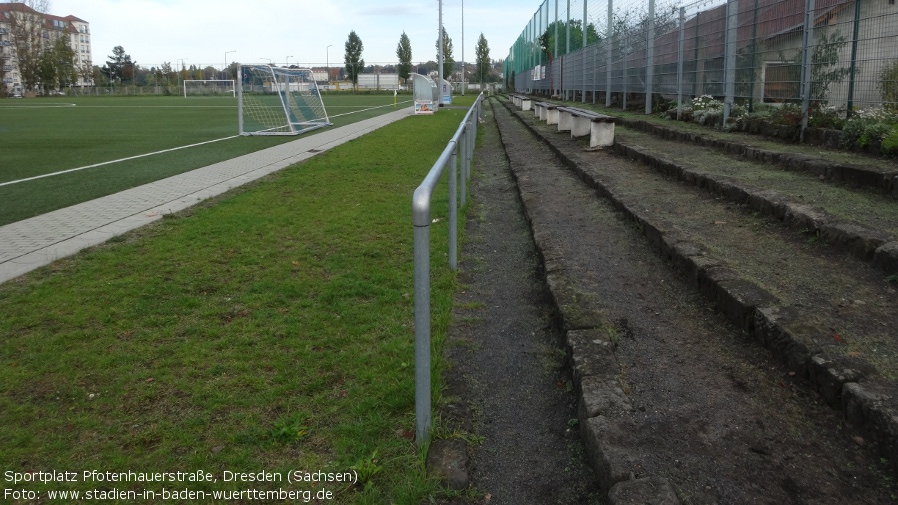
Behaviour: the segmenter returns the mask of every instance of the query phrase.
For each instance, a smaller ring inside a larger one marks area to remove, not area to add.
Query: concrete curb
[[[812,349],[802,342],[828,335],[825,331],[806,322],[795,309],[780,306],[777,298],[748,280],[741,278],[695,244],[685,241],[674,231],[665,229],[638,211],[639,206],[620,198],[598,180],[594,179],[575,161],[503,100],[503,105],[543,142],[590,187],[624,213],[642,229],[643,233],[658,253],[667,258],[736,325],[749,333],[802,379],[806,380],[817,393],[832,406],[843,413],[848,421],[871,435],[898,472],[898,386],[876,377],[875,367],[860,358],[851,359],[827,357],[821,348]],[[607,482],[615,479],[614,466],[602,460],[615,453],[614,447],[604,447],[598,434],[609,427],[606,422],[597,421],[587,423],[585,441],[595,455],[596,466]],[[574,356],[574,362],[595,359],[585,356]],[[580,144],[566,140],[574,149],[581,150]],[[537,248],[542,251],[544,246],[537,239]],[[581,392],[581,404],[586,402]],[[559,311],[563,312],[563,305],[559,304]],[[534,238],[540,232],[534,229]]]

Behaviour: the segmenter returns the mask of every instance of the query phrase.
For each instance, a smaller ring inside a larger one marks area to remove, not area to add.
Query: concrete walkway
[[[328,128],[290,142],[100,198],[0,227],[0,284],[64,257],[72,255],[85,248],[102,243],[113,237],[160,219],[164,214],[176,212],[259,178],[305,160],[317,154],[361,136],[412,114],[411,108],[405,107],[400,110],[338,128]]]

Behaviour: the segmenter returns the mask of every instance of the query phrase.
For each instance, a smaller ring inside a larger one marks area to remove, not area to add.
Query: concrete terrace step
[[[820,238],[825,243],[847,252],[864,261],[872,262],[887,274],[898,273],[898,202],[888,196],[861,190],[851,186],[824,183],[817,178],[794,172],[785,172],[771,165],[726,156],[711,148],[688,146],[676,141],[661,139],[637,132],[629,131],[618,136],[613,149],[617,153],[646,164],[663,173],[725,198],[736,204],[743,205],[762,215],[777,219],[800,232]]]
[[[740,260],[757,248],[760,255],[768,251],[763,245],[747,243],[742,254],[703,237],[701,229],[715,230],[712,237],[725,236],[727,223],[707,214],[709,221],[700,221],[683,229],[683,221],[664,217],[678,212],[677,206],[669,201],[681,192],[668,182],[653,182],[649,174],[637,175],[637,170],[614,174],[603,166],[609,162],[596,160],[597,153],[585,153],[582,143],[558,135],[533,120],[531,115],[511,111],[589,186],[608,199],[637,225],[656,252],[665,258],[738,327],[750,334],[848,420],[875,438],[884,455],[894,464],[898,459],[898,383],[894,380],[895,370],[877,368],[882,365],[891,367],[892,359],[879,360],[878,352],[898,355],[890,330],[898,325],[894,312],[895,290],[863,266],[824,252],[818,253],[788,244],[795,241],[774,230],[770,232],[772,243],[783,240],[785,256],[759,261],[758,268],[776,274],[759,282]],[[582,301],[570,303],[571,298],[562,290],[554,293],[569,330],[581,326],[590,327]],[[696,197],[685,197],[691,213],[701,216],[717,207],[737,218],[726,202],[712,201],[705,203],[699,192]],[[795,286],[788,255],[800,253],[812,264],[829,265],[824,268],[811,267],[805,274],[808,279]],[[866,340],[872,346],[861,351],[847,351],[842,334],[853,340]],[[558,254],[543,250],[550,287],[563,285],[551,281],[553,263]],[[865,327],[880,335],[841,330],[864,319],[875,324]],[[594,350],[579,354],[575,344],[573,362],[605,359]],[[804,288],[818,289],[811,305],[803,304]],[[853,288],[838,283],[857,275],[866,278]],[[884,297],[873,307],[860,300],[867,294]],[[815,275],[818,282],[832,276],[835,292],[826,286],[815,287]],[[838,298],[846,294],[860,297],[843,305]],[[786,275],[785,284],[776,284],[775,276]],[[768,235],[764,229],[755,234],[759,238]],[[580,401],[588,403],[585,391]],[[785,262],[778,268],[774,266],[778,260]],[[540,245],[539,231],[534,231]]]

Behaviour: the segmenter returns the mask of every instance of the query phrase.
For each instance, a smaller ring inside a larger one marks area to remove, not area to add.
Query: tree
[[[117,81],[123,84],[133,80],[135,67],[137,63],[132,61],[130,55],[126,54],[122,46],[115,46],[113,49],[113,54],[108,57],[109,59],[103,68],[103,72],[107,77],[109,81],[113,84]]]
[[[228,67],[226,71],[226,79],[236,80],[238,75],[239,63],[237,62],[232,62]]]
[[[552,22],[539,38],[540,49],[547,55],[549,61],[552,61],[556,57],[564,55],[568,53],[567,43],[568,39],[567,35],[568,27],[570,27],[570,52],[578,50],[583,47],[583,36],[582,21],[578,20],[571,20],[569,25],[566,21],[556,21]],[[591,23],[587,25],[587,45],[595,44],[601,40],[594,24]],[[556,53],[556,30],[558,35],[557,54]]]
[[[439,64],[435,61],[432,60],[418,65],[418,74],[427,76],[433,73],[438,73]]]
[[[453,48],[453,44],[446,31],[445,28],[442,28],[443,38],[443,77],[448,80],[449,77],[452,73],[455,62],[452,55]],[[438,38],[435,44],[435,48],[437,49],[437,61],[439,61],[439,54],[440,42]]]
[[[483,33],[481,33],[477,43],[475,54],[476,62],[476,73],[480,83],[483,84],[490,75],[491,63],[488,43]]]
[[[78,74],[74,61],[76,54],[69,44],[67,36],[58,36],[53,42],[40,56],[37,71],[38,83],[45,93],[58,87],[64,87],[72,83],[77,82]]]
[[[345,44],[345,53],[344,60],[347,77],[352,81],[354,89],[357,87],[359,74],[363,71],[365,64],[362,58],[363,44],[361,40],[355,31],[351,31]]]
[[[411,65],[412,55],[412,51],[409,37],[403,32],[397,47],[396,53],[399,61],[398,70],[399,77],[406,81],[407,81],[411,74],[412,64]]]
[[[34,89],[38,82],[38,75],[41,62],[41,56],[44,50],[44,13],[49,10],[49,0],[26,0],[10,3],[6,21],[9,25],[10,40],[23,86],[27,89]]]
[[[97,65],[93,65],[91,72],[91,77],[95,85],[99,87],[105,87],[110,84],[107,76],[105,72],[105,66],[101,68],[101,67]]]
[[[78,76],[82,79],[84,83],[89,84],[93,83],[94,74],[93,67],[86,63],[85,63],[76,69]]]

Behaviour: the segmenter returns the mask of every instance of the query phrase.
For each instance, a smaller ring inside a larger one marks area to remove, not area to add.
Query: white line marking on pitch
[[[387,107],[394,107],[394,104],[386,104],[388,105],[377,106],[350,112],[342,114],[330,115],[328,117],[338,117],[366,111],[371,110]],[[401,103],[408,103],[412,101],[402,101]],[[341,107],[350,107],[348,106],[338,106]]]
[[[0,187],[49,177],[112,164],[169,152],[231,139],[240,137],[238,135],[173,148],[119,159],[66,170],[36,176],[17,180],[0,183]],[[337,117],[385,107],[392,107],[393,104],[374,107],[332,116],[330,117]]]
[[[238,135],[212,140],[184,146],[138,155],[100,163],[90,165],[61,171],[8,182],[0,183],[0,187],[34,180],[63,174],[116,163],[174,151],[178,150],[212,143],[239,137]]]

